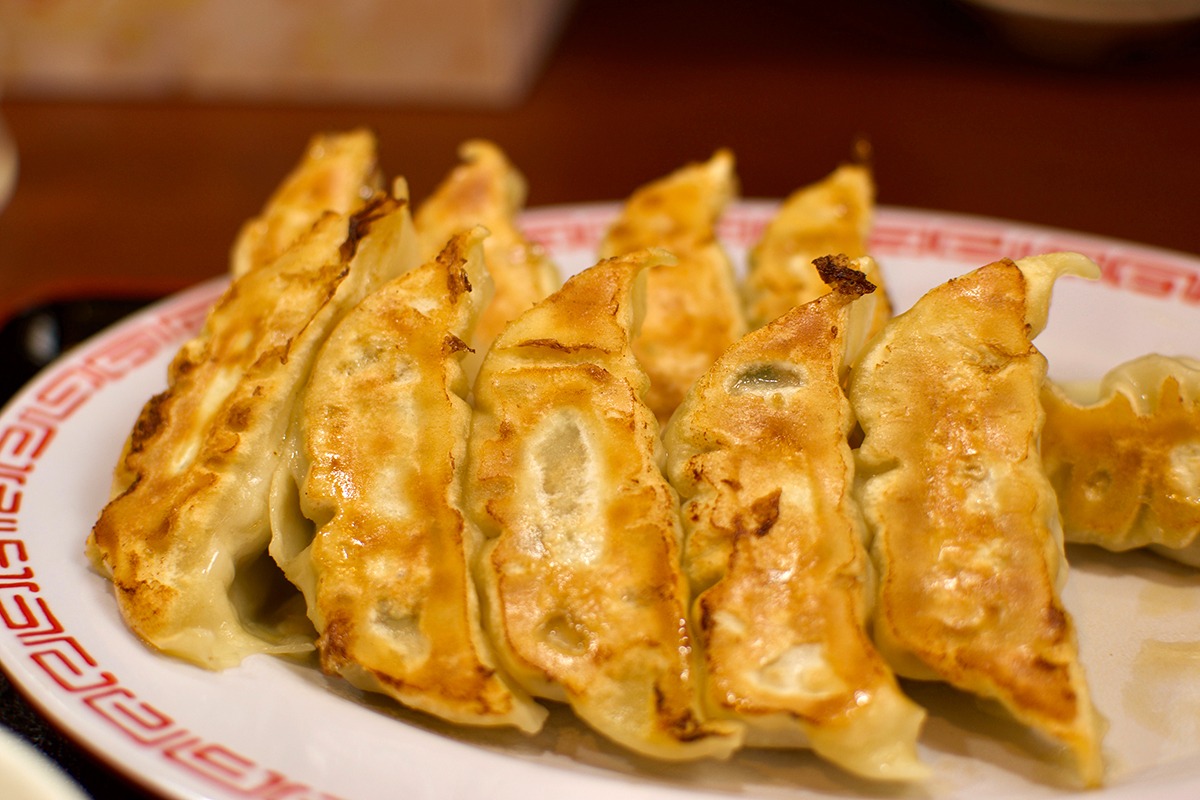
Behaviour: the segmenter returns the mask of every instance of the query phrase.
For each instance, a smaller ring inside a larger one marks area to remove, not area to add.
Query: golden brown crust
[[[477,352],[483,354],[507,323],[558,288],[561,282],[557,268],[543,248],[525,237],[518,227],[518,216],[524,207],[527,187],[524,178],[495,144],[482,140],[470,140],[460,147],[461,162],[417,209],[414,220],[419,236],[423,258],[433,258],[453,235],[477,225],[483,225],[490,233],[484,244],[484,252],[494,289],[491,301],[481,312],[472,343]],[[473,372],[477,365],[473,361],[468,370]]]
[[[867,275],[853,266],[857,263],[844,253],[839,253],[820,257],[813,260],[813,265],[822,280],[828,286],[829,291],[852,296],[856,299],[877,290],[877,285],[870,281]]]
[[[761,327],[796,306],[812,300],[830,290],[813,264],[814,259],[831,254],[842,254],[854,260],[867,255],[868,238],[874,215],[875,191],[873,175],[865,164],[848,164],[840,167],[820,181],[801,188],[786,198],[748,255],[748,271],[742,287],[747,319],[752,328]],[[871,302],[864,339],[877,332],[892,314],[879,270],[872,263],[866,276],[880,288]]]
[[[678,258],[678,266],[653,268],[647,273],[646,314],[633,343],[636,355],[651,380],[647,401],[662,425],[666,422],[693,382],[747,329],[730,261],[715,235],[715,225],[737,189],[732,154],[722,149],[705,163],[687,165],[671,174],[643,186],[632,193],[600,245],[601,257],[611,257],[650,247],[665,248]]]
[[[633,293],[638,273],[664,258],[643,253],[603,262],[568,280],[564,287],[512,323],[496,341],[480,369],[470,452],[470,513],[490,540],[484,551],[480,576],[489,605],[488,628],[509,672],[532,694],[566,700],[581,719],[609,738],[639,753],[672,760],[730,754],[739,740],[728,728],[703,721],[695,694],[686,617],[687,589],[678,566],[679,528],[677,500],[658,467],[662,457],[655,419],[642,400],[646,379],[628,345],[628,332],[634,321]]]
[[[1089,403],[1076,402],[1054,384],[1044,386],[1042,397],[1047,416],[1041,443],[1042,458],[1057,493],[1067,541],[1095,544],[1114,551],[1153,546],[1163,554],[1186,563],[1198,563],[1195,544],[1200,536],[1200,473],[1194,456],[1200,449],[1200,364],[1192,360],[1151,355],[1115,367],[1101,381],[1099,396]]]
[[[352,261],[341,260],[351,219],[327,214],[299,243],[276,261],[236,279],[213,308],[201,333],[182,348],[170,371],[168,389],[148,403],[136,423],[114,483],[114,498],[103,510],[88,540],[89,557],[113,579],[121,612],[135,632],[157,648],[208,667],[226,667],[252,652],[290,652],[311,647],[308,632],[294,630],[294,618],[275,630],[261,620],[250,595],[261,589],[239,579],[239,574],[263,562],[268,539],[267,490],[294,398],[322,340],[341,315],[383,280],[409,267],[403,244],[412,237],[406,204],[382,196],[371,205],[372,227]]]
[[[297,410],[296,459],[277,480],[293,480],[298,488],[284,493],[277,485],[274,503],[296,501],[313,526],[311,546],[305,541],[308,527],[283,524],[296,518],[285,509],[272,509],[276,527],[272,551],[309,597],[309,612],[316,626],[322,667],[366,690],[384,692],[404,704],[462,725],[512,725],[530,732],[537,730],[546,714],[499,672],[479,619],[478,603],[468,568],[480,536],[462,513],[463,473],[471,412],[465,398],[467,388],[459,362],[477,312],[471,285],[483,283],[482,228],[452,237],[438,257],[371,294],[346,316],[325,342]]]
[[[236,278],[273,261],[301,237],[326,213],[349,214],[360,208],[382,186],[377,164],[377,146],[375,136],[364,128],[340,133],[318,134],[311,139],[301,159],[273,193],[259,215],[248,221],[239,232],[231,252],[231,274]]]
[[[1044,320],[1054,273],[1001,261],[936,287],[887,327],[852,369],[849,394],[865,435],[859,454],[862,508],[874,534],[873,554],[881,575],[874,639],[899,673],[922,678],[940,678],[960,688],[999,700],[1018,719],[1072,747],[1085,783],[1100,781],[1099,735],[1078,655],[1073,626],[1058,594],[1063,566],[1056,503],[1036,450],[1043,417],[1038,397],[1046,362],[1030,341]]]
[[[681,496],[686,543],[684,562],[698,595],[694,609],[703,655],[706,703],[713,713],[748,726],[748,743],[813,747],[820,755],[861,776],[889,780],[912,779],[925,775],[914,750],[924,713],[901,694],[892,673],[869,641],[866,629],[870,567],[864,545],[865,531],[851,495],[853,464],[846,438],[853,418],[840,384],[849,304],[874,289],[846,258],[829,258],[820,267],[835,285],[834,292],[788,313],[735,343],[693,387],[667,427],[668,474]]]

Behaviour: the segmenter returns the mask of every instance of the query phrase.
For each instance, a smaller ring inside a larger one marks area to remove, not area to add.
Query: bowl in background
[[[1173,46],[1200,31],[1200,0],[960,0],[964,4],[971,7],[1008,42],[1025,53],[1060,63],[1088,64],[1136,51],[1148,52]]]

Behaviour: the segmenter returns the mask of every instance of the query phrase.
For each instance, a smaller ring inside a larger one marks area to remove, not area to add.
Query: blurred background
[[[21,159],[14,195],[0,219],[0,318],[47,299],[84,295],[162,294],[223,271],[232,237],[297,159],[312,132],[363,125],[377,130],[386,171],[406,175],[417,200],[453,166],[457,144],[471,136],[494,139],[527,175],[532,205],[619,199],[639,184],[724,145],[734,150],[745,196],[778,197],[829,172],[862,136],[871,142],[881,203],[1009,217],[1200,253],[1196,195],[1200,180],[1200,61],[1194,0],[1025,0],[802,3],[754,0],[735,3],[613,0],[261,0],[0,0],[0,108]]]
[[[639,185],[724,146],[735,151],[744,196],[776,199],[829,173],[863,139],[871,144],[880,203],[992,216],[1099,234],[1200,255],[1200,0],[1021,0],[798,3],[777,1],[489,0],[0,0],[0,373],[4,398],[65,347],[149,300],[225,272],[232,240],[242,222],[257,212],[315,132],[366,125],[378,133],[385,171],[406,176],[418,201],[452,168],[461,141],[484,136],[502,146],[528,179],[531,205],[620,200]],[[0,678],[0,719],[37,743],[96,793],[133,790],[57,734]]]

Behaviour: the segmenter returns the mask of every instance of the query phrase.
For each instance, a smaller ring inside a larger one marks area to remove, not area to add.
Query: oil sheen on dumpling
[[[1106,374],[1089,396],[1079,396],[1049,382],[1042,393],[1047,417],[1042,439],[1042,458],[1058,495],[1066,540],[1097,545],[1116,552],[1146,546],[1183,563],[1200,567],[1200,361],[1192,358],[1149,355],[1119,365]]]
[[[290,455],[277,474],[272,494],[273,556],[306,597],[323,669],[365,690],[386,693],[403,704],[460,724],[538,729],[546,713],[499,673],[480,623],[477,596],[467,567],[480,536],[463,514],[463,480],[471,411],[466,400],[468,386],[460,364],[478,305],[485,303],[488,286],[481,245],[485,231],[481,228],[454,236],[437,258],[385,285],[349,313],[324,344],[295,413]]]
[[[634,351],[651,380],[647,401],[661,423],[665,424],[694,381],[747,329],[730,259],[716,238],[715,225],[737,190],[733,155],[722,149],[706,162],[686,165],[672,174],[640,187],[630,196],[600,245],[601,257],[617,256],[645,248],[665,248],[677,257],[678,265],[652,268],[647,275],[646,310],[641,328],[634,340]]]
[[[418,206],[414,216],[422,257],[428,259],[434,257],[452,236],[475,225],[485,226],[490,233],[483,246],[494,289],[492,299],[481,312],[471,344],[478,356],[467,358],[468,375],[474,375],[479,359],[507,323],[558,288],[561,283],[556,266],[542,247],[525,238],[517,224],[518,213],[524,208],[527,191],[525,179],[495,144],[481,140],[470,140],[460,147],[462,163],[452,170],[431,196]]]
[[[640,271],[665,263],[666,254],[641,253],[604,261],[568,280],[562,288],[509,325],[485,357],[475,387],[475,416],[470,445],[469,508],[487,539],[480,565],[480,581],[488,609],[488,629],[507,669],[531,694],[567,702],[582,721],[611,740],[646,756],[676,760],[728,755],[741,740],[733,726],[704,720],[695,689],[691,640],[686,619],[687,589],[679,563],[680,527],[677,498],[661,472],[663,453],[655,418],[643,401],[647,381],[627,341],[635,317],[632,293]]]
[[[747,727],[747,745],[811,746],[819,755],[856,774],[873,779],[904,780],[924,777],[927,771],[916,757],[916,742],[925,713],[901,693],[893,673],[871,643],[867,629],[868,608],[873,596],[863,521],[852,497],[853,460],[847,438],[854,420],[841,386],[849,306],[874,288],[845,256],[817,262],[834,291],[791,311],[734,344],[696,384],[673,417],[665,433],[669,478],[680,493],[686,545],[684,563],[697,595],[693,614],[703,663],[705,702],[714,717],[737,720]]]
[[[1039,398],[1047,364],[1031,340],[1045,325],[1053,282],[1061,274],[1098,275],[1096,265],[1081,255],[1065,253],[990,264],[932,289],[908,311],[892,320],[853,366],[848,393],[864,435],[858,454],[861,506],[873,535],[872,554],[879,571],[879,593],[874,619],[875,643],[901,676],[943,680],[959,688],[995,700],[1019,720],[1069,747],[1084,783],[1095,786],[1103,779],[1097,720],[1079,659],[1075,628],[1059,597],[1066,575],[1056,501],[1037,448],[1044,415]]]
[[[269,558],[268,490],[296,397],[322,341],[338,320],[370,291],[415,264],[415,239],[406,202],[382,195],[352,217],[329,214],[280,258],[235,280],[210,313],[203,331],[179,351],[169,371],[168,388],[144,405],[114,476],[114,497],[103,510],[88,540],[88,554],[95,567],[113,580],[121,613],[134,632],[159,650],[209,668],[229,667],[251,653],[311,651],[311,625],[296,630],[293,604],[281,603],[273,589],[287,586]],[[299,599],[293,589],[282,596]]]
[[[761,327],[790,309],[825,294],[829,290],[812,264],[814,259],[833,253],[840,253],[856,259],[867,255],[868,238],[874,218],[875,186],[869,165],[853,163],[841,166],[822,180],[799,189],[786,198],[767,225],[761,237],[748,254],[747,274],[742,287],[748,322],[751,328]],[[855,335],[864,339],[878,331],[892,314],[880,271],[873,261],[864,265],[865,276],[878,287],[867,302],[856,304],[852,325],[865,329]]]
[[[347,214],[357,210],[383,186],[377,166],[377,144],[375,136],[369,130],[357,129],[352,131],[318,134],[311,139],[301,159],[275,190],[260,213],[245,223],[235,239],[231,254],[231,273],[236,278],[258,267],[272,262],[303,235],[327,212]]]

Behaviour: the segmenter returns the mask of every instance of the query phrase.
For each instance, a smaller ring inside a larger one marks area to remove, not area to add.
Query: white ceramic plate
[[[931,711],[921,749],[935,776],[921,788],[881,787],[855,780],[801,752],[742,752],[730,762],[661,767],[606,745],[558,709],[542,735],[463,732],[360,695],[310,667],[258,656],[224,673],[212,673],[150,653],[122,626],[107,582],[87,569],[82,543],[106,497],[111,467],[142,403],[163,385],[166,362],[197,327],[224,284],[218,279],[174,296],[79,347],[44,371],[0,414],[0,662],[50,719],[121,771],[170,798],[309,798],[605,798],[760,797],[1058,798],[1075,792],[1060,754],[952,692],[927,685],[909,688]],[[1066,601],[1078,620],[1083,655],[1099,708],[1112,724],[1106,740],[1111,776],[1108,787],[1087,797],[1195,800],[1200,787],[1200,573],[1142,553],[1122,557],[1074,548]],[[1059,379],[1093,379],[1117,362],[1150,351],[1178,353],[1200,341],[1200,259],[1131,244],[1000,221],[882,208],[873,236],[873,250],[886,272],[895,305],[904,309],[929,286],[997,258],[1071,248],[1087,253],[1104,268],[1100,281],[1063,280],[1056,291],[1049,327],[1039,341]],[[535,209],[524,217],[528,232],[549,247],[566,273],[586,267],[614,205]],[[748,200],[729,211],[721,238],[740,261],[775,206]]]

